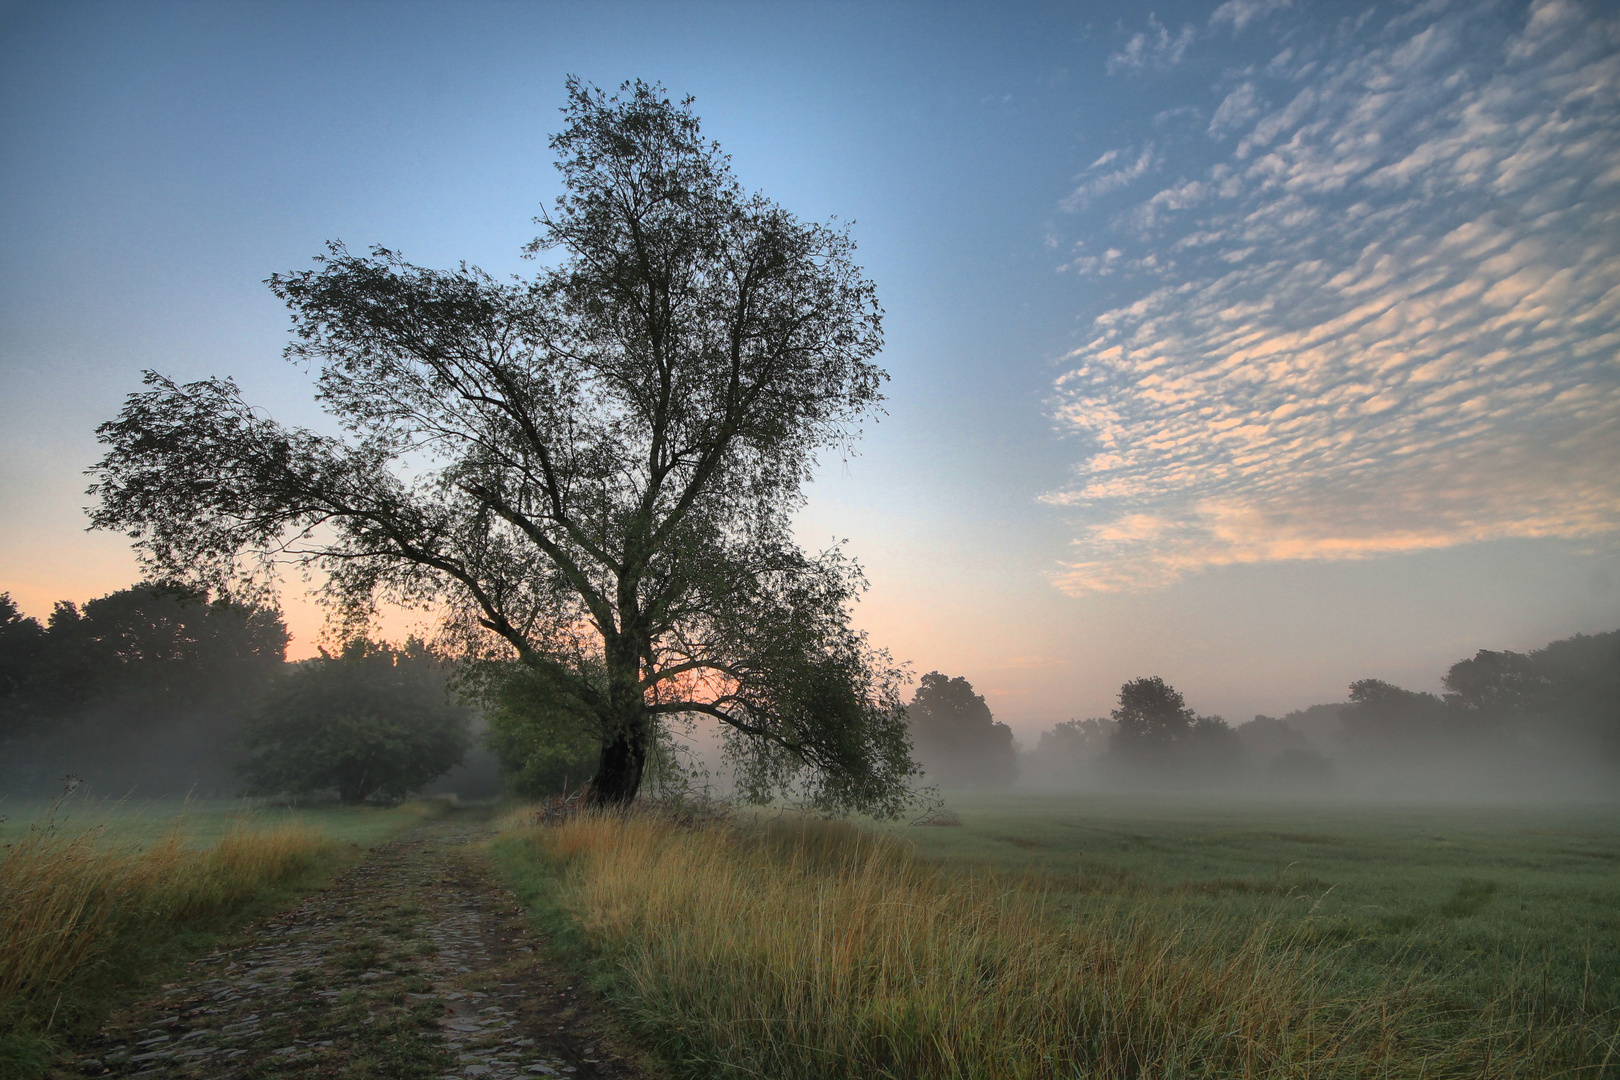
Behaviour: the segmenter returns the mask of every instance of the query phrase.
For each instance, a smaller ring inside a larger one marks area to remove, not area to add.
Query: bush
[[[239,766],[249,795],[312,794],[335,790],[345,803],[360,803],[375,796],[400,800],[462,762],[469,743],[467,712],[449,701],[444,663],[413,638],[402,651],[358,637],[346,644],[339,656],[327,655],[296,665],[246,725],[240,742],[246,758]]]

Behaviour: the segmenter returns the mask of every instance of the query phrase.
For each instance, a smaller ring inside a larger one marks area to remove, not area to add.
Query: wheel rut
[[[192,962],[183,978],[113,1017],[96,1041],[56,1075],[137,1075],[156,1078],[255,1080],[262,1077],[327,1077],[425,1080],[476,1077],[505,1080],[550,1076],[582,1080],[653,1080],[659,1073],[625,1035],[606,1006],[551,958],[513,895],[495,881],[480,844],[489,828],[464,810],[385,845],[292,909],[236,938],[230,946]]]

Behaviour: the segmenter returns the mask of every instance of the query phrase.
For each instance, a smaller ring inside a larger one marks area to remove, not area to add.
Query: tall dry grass
[[[141,848],[120,839],[108,823],[68,830],[47,824],[33,829],[0,852],[0,1044],[0,1057],[9,1062],[6,1072],[27,1072],[15,1059],[35,1057],[48,1046],[51,1034],[78,1016],[107,985],[129,977],[131,963],[188,928],[210,924],[256,901],[269,889],[293,881],[313,868],[329,843],[321,833],[296,825],[262,829],[239,827],[227,833],[215,846],[200,851],[186,848],[180,823],[161,841]]]
[[[561,904],[579,920],[594,945],[616,961],[618,996],[693,1074],[816,1080],[838,1077],[944,1078],[1439,1077],[1549,1076],[1556,1040],[1490,1018],[1436,1016],[1423,987],[1397,981],[1357,1000],[1333,997],[1321,967],[1333,954],[1306,949],[1275,920],[1242,927],[1191,921],[1175,905],[1120,898],[1078,915],[1032,881],[951,874],[915,858],[896,840],[849,826],[801,821],[746,828],[721,823],[691,828],[651,816],[578,816],[557,825],[508,827],[562,869]]]

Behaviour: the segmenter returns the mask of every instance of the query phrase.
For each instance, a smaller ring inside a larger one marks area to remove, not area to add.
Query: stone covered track
[[[488,830],[471,812],[462,811],[383,846],[294,909],[236,939],[231,947],[193,962],[184,978],[113,1018],[96,1042],[56,1075],[135,1075],[154,1078],[369,1077],[404,1080],[479,1077],[500,1080],[552,1076],[581,1080],[649,1080],[655,1074],[618,1029],[606,1007],[549,957],[511,893],[496,884],[479,844]]]

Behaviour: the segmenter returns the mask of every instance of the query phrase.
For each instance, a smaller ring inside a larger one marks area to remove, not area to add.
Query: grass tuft
[[[545,826],[515,815],[497,852],[529,880],[551,874],[552,903],[575,918],[591,950],[611,963],[610,992],[682,1069],[692,1076],[810,1078],[1309,1077],[1492,1077],[1602,1075],[1612,1043],[1579,1018],[1559,1020],[1513,993],[1487,1010],[1452,1006],[1415,976],[1391,975],[1385,985],[1352,996],[1334,988],[1335,949],[1309,945],[1308,923],[1271,918],[1234,922],[1169,898],[1093,895],[1083,910],[1055,896],[1034,876],[956,872],[919,858],[891,837],[845,824],[795,819],[683,826],[655,816],[582,814]],[[1464,903],[1484,902],[1492,891],[1469,884]]]
[[[182,944],[186,934],[217,928],[264,903],[269,895],[312,874],[332,846],[322,833],[296,823],[259,830],[237,825],[209,849],[188,849],[179,823],[158,841],[140,847],[109,832],[106,823],[69,830],[48,822],[35,826],[0,852],[0,1078],[36,1076],[65,1036],[97,1018],[111,999],[141,971]]]

